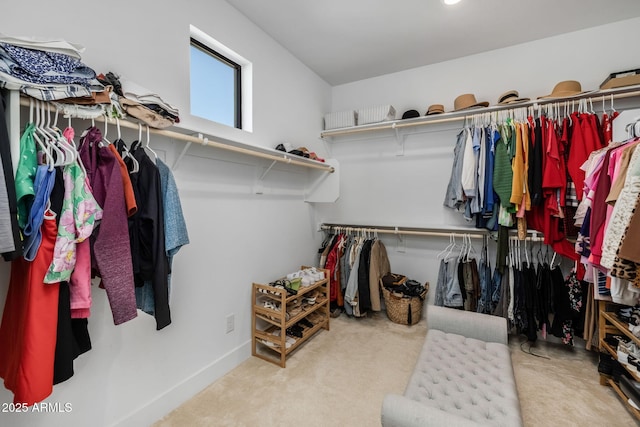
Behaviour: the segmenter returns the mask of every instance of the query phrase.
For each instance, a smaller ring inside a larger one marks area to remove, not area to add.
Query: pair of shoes
[[[340,308],[334,308],[336,309],[332,309],[330,313],[331,318],[336,318],[340,316],[342,312],[342,309]]]
[[[264,301],[263,306],[268,309],[270,309],[276,311],[280,311],[280,305],[272,301]]]
[[[299,324],[306,327],[311,328],[315,325],[314,324],[310,322],[307,318],[303,318],[297,323]]]
[[[317,297],[318,297],[320,293],[316,291],[317,292],[313,292],[308,295],[306,295],[303,299],[306,303],[310,305],[314,305],[316,303]]]
[[[290,348],[296,341],[293,337],[289,336],[286,336],[285,341],[285,348]],[[266,340],[261,340],[262,342],[268,346],[276,348],[278,348],[281,346],[277,343],[274,343],[270,341]],[[275,330],[270,334],[279,338],[280,338],[280,330]]]
[[[305,318],[315,325],[323,321],[325,318],[323,315],[316,311],[310,314]]]
[[[600,353],[599,356],[598,372],[605,375],[612,375],[613,369],[613,364],[614,360],[612,356],[604,353]]]
[[[286,329],[286,331],[287,335],[299,338],[303,338],[303,329],[300,325],[296,324]]]
[[[313,267],[291,273],[287,274],[287,279],[291,280],[300,279],[302,286],[308,286],[316,282],[320,281],[324,279],[324,272],[318,270],[314,267]]]
[[[297,294],[297,290],[293,287],[292,288],[291,282],[287,279],[280,279],[270,283],[271,286],[282,289],[286,290],[288,295],[295,295]]]
[[[296,299],[291,305],[287,307],[287,312],[291,317],[295,317],[296,316],[302,312],[302,306],[299,301],[299,300]]]

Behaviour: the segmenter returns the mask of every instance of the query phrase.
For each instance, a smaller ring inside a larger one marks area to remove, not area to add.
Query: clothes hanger
[[[150,146],[150,130],[148,124],[146,127],[146,145],[143,147],[152,153],[156,162],[158,159],[157,155]]]
[[[436,255],[436,258],[439,259],[446,253],[449,247],[452,243],[452,236],[450,233],[449,238],[449,244],[440,252]]]
[[[63,151],[63,155],[65,159],[64,165],[69,165],[76,161],[78,154],[77,150],[64,136],[59,128],[57,128],[58,111],[56,108],[55,115],[55,119],[53,124],[51,124],[51,111],[52,110],[48,109],[47,118],[47,128],[54,137],[54,143]]]
[[[100,143],[101,148],[102,147],[106,147],[112,143],[107,139],[108,131],[108,118],[105,113],[104,118],[104,130],[102,134],[102,139]]]
[[[57,145],[57,138],[54,132],[50,132],[46,117],[48,109],[46,102],[40,102],[41,110],[39,118],[38,129],[43,136],[43,140],[51,149],[52,155],[55,154],[54,159],[54,166],[64,166],[67,160],[64,153]]]
[[[449,245],[448,245],[437,255],[437,259],[446,259],[451,249],[455,244],[455,238],[452,232],[449,236]]]
[[[124,142],[122,145],[124,157],[130,159],[132,167],[130,173],[137,173],[139,170],[139,163],[135,157],[131,153]],[[117,138],[118,141],[121,141],[122,139],[120,123],[118,117],[115,117],[117,132],[118,137]]]
[[[460,251],[458,256],[461,261],[465,261],[465,259],[464,257],[466,253],[467,245],[466,239],[464,234],[462,237],[463,238],[463,242],[460,248]]]
[[[553,269],[553,265],[555,261],[557,254],[557,253],[554,249],[553,254],[550,264],[550,268]]]
[[[610,100],[612,113],[613,116],[613,113],[617,113],[617,112],[614,107],[614,98],[612,93],[610,96]]]
[[[474,248],[472,243],[472,239],[470,234],[467,235],[468,241],[468,247],[467,256],[467,260],[471,260],[473,254],[474,258],[478,255]]]
[[[48,167],[49,171],[53,170],[55,162],[49,144],[45,143],[44,139],[46,136],[45,134],[41,134],[39,130],[40,118],[40,110],[39,101],[36,99],[34,108],[35,112],[35,121],[31,121],[35,125],[34,129],[33,136],[38,146],[39,146],[45,157],[46,162],[45,163]],[[33,117],[30,118],[33,120]]]

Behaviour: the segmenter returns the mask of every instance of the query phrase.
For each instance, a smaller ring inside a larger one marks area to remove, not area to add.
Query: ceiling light
[[[443,0],[444,4],[448,5],[452,5],[456,4],[461,1],[459,0]]]

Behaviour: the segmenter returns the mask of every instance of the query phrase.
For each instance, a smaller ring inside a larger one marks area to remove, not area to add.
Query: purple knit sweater
[[[99,146],[102,136],[99,129],[92,127],[82,137],[79,151],[81,159],[86,169],[94,197],[103,210],[103,217],[91,236],[92,258],[92,265],[102,279],[102,283],[107,293],[115,325],[123,323],[136,317],[137,313],[127,215],[122,178],[117,160],[108,148]]]

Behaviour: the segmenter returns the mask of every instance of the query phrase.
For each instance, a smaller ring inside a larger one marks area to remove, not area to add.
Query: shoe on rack
[[[302,318],[298,323],[306,327],[311,328],[315,325],[314,324],[310,322],[307,318]]]
[[[276,311],[280,311],[280,306],[276,303],[272,301],[264,301],[263,305],[264,307],[265,308]]]
[[[320,281],[324,279],[324,271],[321,271],[315,268],[315,267],[311,267],[307,269],[308,273],[314,277],[315,281]]]
[[[290,327],[286,330],[286,334],[293,337],[302,338],[303,336],[303,328],[297,324]]]
[[[600,353],[599,357],[598,372],[602,374],[611,376],[613,371],[613,364],[614,360],[612,356],[604,353]]]

